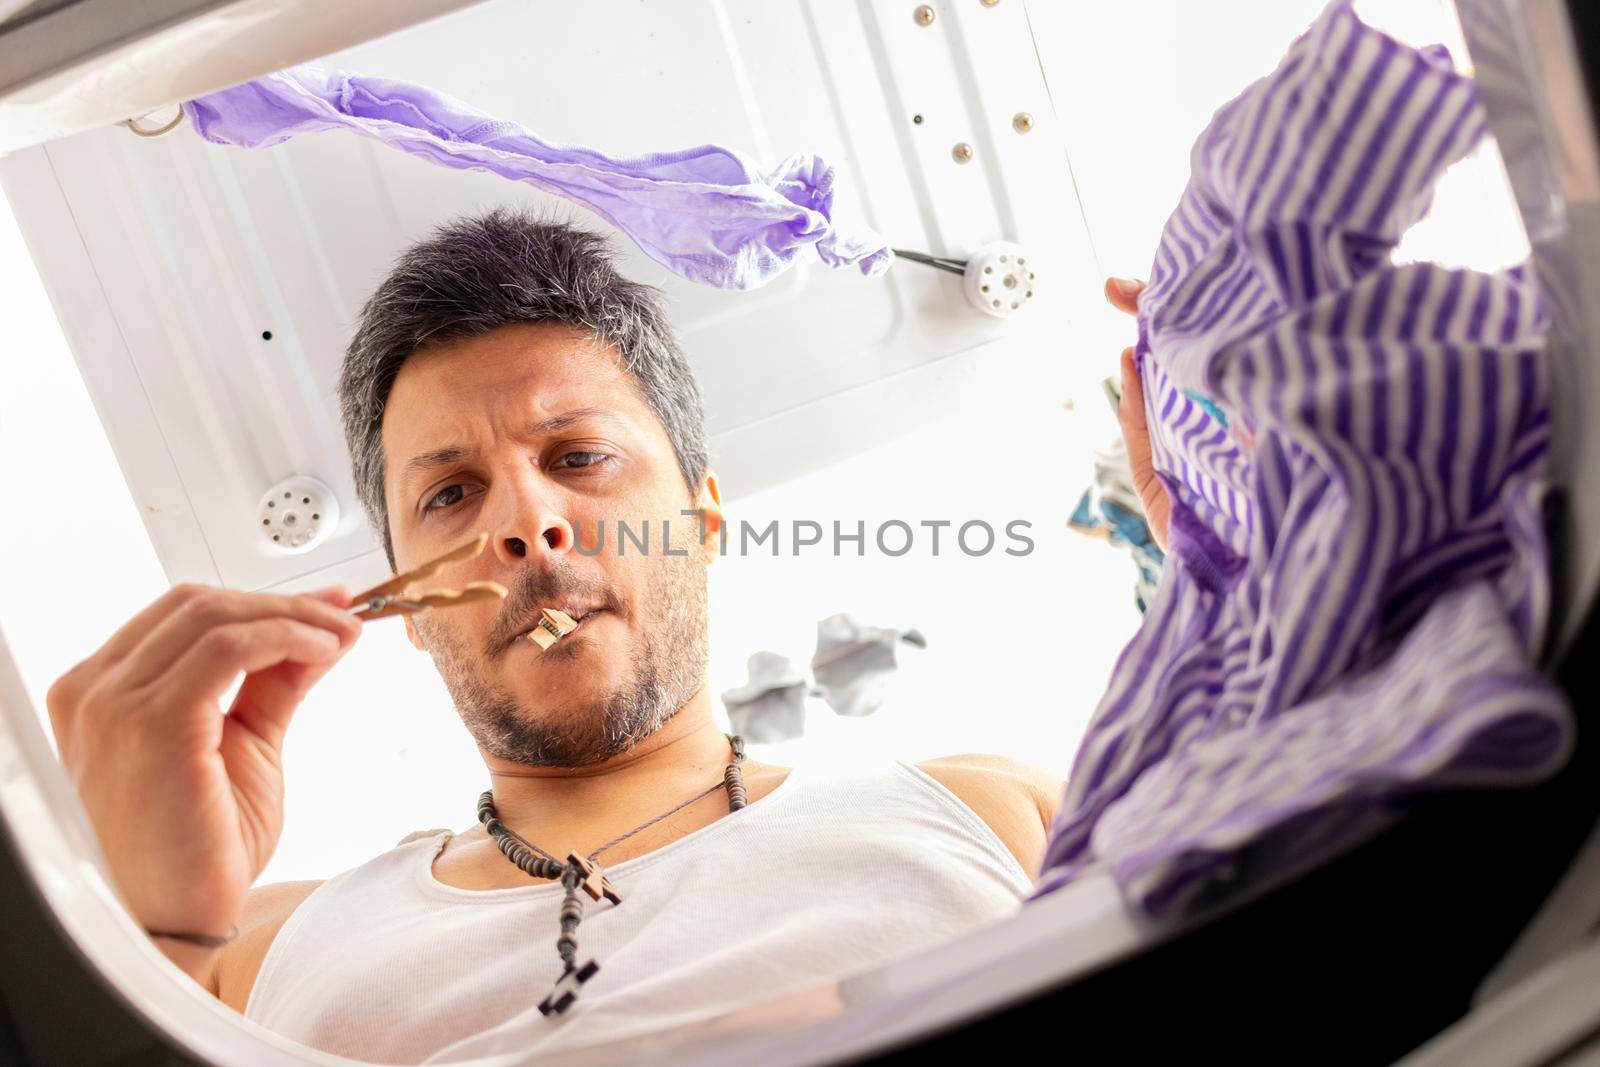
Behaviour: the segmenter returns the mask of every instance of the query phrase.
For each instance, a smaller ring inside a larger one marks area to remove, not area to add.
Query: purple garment
[[[1533,285],[1521,269],[1497,275],[1389,262],[1400,235],[1425,213],[1438,175],[1469,152],[1487,128],[1470,81],[1455,74],[1442,50],[1415,51],[1362,24],[1346,2],[1333,3],[1274,71],[1219,111],[1192,150],[1192,179],[1166,226],[1140,307],[1138,355],[1156,466],[1173,504],[1163,580],[1138,632],[1123,653],[1077,753],[1032,901],[1103,864],[1134,908],[1152,919],[1185,912],[1309,864],[1393,819],[1405,795],[1443,786],[1524,784],[1554,772],[1570,752],[1573,724],[1563,696],[1531,665],[1544,643],[1552,589],[1543,517],[1550,424],[1544,317]]]
[[[183,104],[194,129],[211,142],[249,148],[269,147],[304,133],[339,128],[355,131],[442,166],[486,171],[530,184],[593,210],[631,237],[649,257],[686,279],[726,289],[755,289],[783,271],[809,245],[829,267],[855,265],[869,277],[887,270],[894,256],[880,236],[861,227],[840,228],[834,223],[835,170],[817,155],[795,154],[766,176],[731,149],[713,145],[631,159],[612,158],[590,148],[549,144],[518,124],[492,118],[437,91],[404,82],[327,71],[306,63]]]

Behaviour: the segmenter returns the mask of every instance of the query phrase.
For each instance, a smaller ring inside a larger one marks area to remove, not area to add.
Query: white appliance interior
[[[361,297],[396,248],[444,216],[491,202],[539,197],[485,176],[439,171],[353,138],[321,134],[267,153],[237,153],[200,144],[189,131],[146,143],[117,128],[101,128],[0,160],[0,180],[19,215],[169,576],[254,588],[328,580],[384,569],[365,527],[351,527],[313,557],[278,557],[257,550],[246,521],[264,487],[291,473],[313,473],[344,493],[346,521],[356,516],[330,400],[338,354]],[[1097,289],[1063,150],[1019,2],[939,4],[933,28],[916,25],[906,4],[720,5],[647,14],[644,4],[518,5],[502,0],[428,26],[429,49],[401,48],[404,35],[358,47],[329,61],[435,85],[554,136],[632,152],[718,139],[769,163],[796,148],[820,150],[847,167],[865,217],[898,244],[958,257],[999,236],[1038,246],[1061,290]],[[706,385],[721,467],[734,485],[759,487],[896,432],[894,408],[951,409],[1000,341],[1063,337],[1067,304],[1046,301],[1011,323],[988,322],[962,309],[955,280],[903,264],[879,283],[805,266],[761,293],[734,296],[683,285],[631,252],[633,273],[667,286]],[[148,989],[167,1021],[182,1018],[192,1039],[230,1057],[258,1051],[223,1013],[205,1014],[155,979],[153,955],[86,871],[93,843],[84,833],[36,835],[33,874],[75,936],[126,989]],[[1071,946],[1036,936],[1025,915],[1006,925],[1007,950],[1037,937],[1030,973],[1001,962],[1016,991],[1125,951],[1140,939],[1108,901],[1090,919],[1106,943]],[[20,752],[0,735],[0,779],[7,813],[45,826],[73,805],[37,792],[44,751]],[[869,979],[898,994],[917,995],[915,960]],[[3,646],[0,673],[8,714],[26,703]],[[592,51],[535,47],[555,27],[565,39],[605,40]],[[949,149],[959,140],[975,147],[971,164],[954,164]],[[1011,118],[1024,109],[1037,121],[1029,134],[1016,135]],[[785,1058],[798,1063],[817,1050],[796,1039]],[[829,419],[842,411],[871,413],[877,400],[881,419]],[[993,1005],[987,985],[964,1006]],[[456,47],[434,47],[435,34],[458,34]],[[1068,915],[1038,925],[1061,934]],[[908,106],[925,122],[903,126]]]
[[[0,0],[0,154],[142,115],[154,109],[233,85],[310,57],[362,42],[469,4],[475,0],[385,0],[381,3],[327,3],[320,0],[49,0]]]
[[[628,274],[663,287],[705,393],[714,463],[730,496],[752,491],[857,452],[960,402],[960,381],[909,382],[905,374],[1002,339],[1063,337],[1067,291],[1094,294],[1093,263],[1023,4],[943,4],[927,26],[906,6],[817,0],[787,5],[645,5],[617,0],[571,5],[498,0],[326,57],[329,66],[427,84],[559,142],[581,142],[624,156],[719,141],[770,168],[795,151],[818,151],[844,172],[840,214],[863,218],[896,245],[962,259],[995,239],[1021,242],[1039,268],[1039,299],[1009,321],[979,315],[961,299],[960,277],[904,261],[876,280],[807,260],[755,293],[726,293],[677,279],[618,236]],[[356,586],[387,571],[355,501],[334,395],[338,363],[362,302],[398,249],[449,217],[500,203],[532,203],[605,229],[600,218],[524,185],[434,166],[354,135],[326,132],[254,152],[207,144],[186,127],[149,140],[112,125],[0,159],[0,177],[57,307],[168,576],[247,589],[344,581]],[[344,505],[336,534],[306,554],[286,555],[260,535],[257,512],[265,489],[296,474],[329,484]],[[957,162],[956,144],[970,145],[971,161]],[[593,44],[551,49],[550,39]]]

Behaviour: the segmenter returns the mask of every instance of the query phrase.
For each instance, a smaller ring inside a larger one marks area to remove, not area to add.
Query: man
[[[565,1013],[533,1010],[565,972],[555,950],[563,888],[517,867],[483,828],[416,833],[388,853],[330,880],[253,887],[283,827],[283,734],[302,697],[360,637],[344,588],[283,597],[180,585],[151,605],[53,687],[47,701],[57,739],[130,909],[166,955],[221,1001],[298,1040],[349,1055],[399,1062],[486,1052],[501,1046],[548,1049],[635,1033],[800,990],[932,943],[1013,910],[1037,872],[1061,783],[1028,764],[996,756],[955,756],[833,780],[747,759],[741,765],[747,807],[735,812],[720,782],[732,755],[708,694],[706,568],[716,557],[723,510],[707,454],[699,390],[670,330],[657,292],[618,276],[600,237],[503,210],[450,224],[405,253],[365,306],[340,375],[341,408],[361,501],[397,573],[487,531],[487,550],[443,572],[441,584],[497,580],[509,596],[407,618],[407,637],[432,657],[485,761],[498,820],[558,860],[572,853],[596,858],[623,900],[593,904],[578,929],[576,964],[600,963]],[[602,530],[672,522],[674,553],[594,550]],[[561,606],[582,625],[548,653],[525,638],[543,606]],[[242,671],[246,677],[226,717],[216,702]]]

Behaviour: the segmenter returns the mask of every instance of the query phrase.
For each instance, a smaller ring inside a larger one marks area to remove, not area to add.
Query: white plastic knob
[[[300,554],[310,551],[330,538],[337,527],[340,513],[338,499],[328,485],[313,477],[298,474],[275,485],[261,499],[256,520],[265,550],[275,554]]]
[[[1035,297],[1035,265],[1021,246],[1011,242],[995,242],[985,246],[967,260],[964,278],[965,296],[973,306],[987,314],[1002,318],[1010,317],[1024,309]]]

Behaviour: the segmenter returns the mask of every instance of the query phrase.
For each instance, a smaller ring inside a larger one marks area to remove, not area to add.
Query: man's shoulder
[[[284,925],[307,898],[328,880],[320,879],[277,882],[252,888],[247,895],[238,923],[239,935],[220,955],[213,980],[216,986],[212,991],[224,1002],[242,1014],[259,971],[272,944]],[[435,828],[408,833],[393,847],[345,874],[378,864],[400,862],[403,858],[397,854],[414,842],[453,833],[449,828]]]
[[[1007,790],[1015,795],[1019,792],[1033,800],[1039,812],[1041,822],[1048,824],[1052,819],[1066,784],[1054,774],[1026,761],[1002,755],[978,753],[970,753],[935,758],[919,762],[915,765],[950,788],[952,782],[979,791]]]
[[[267,952],[286,921],[311,893],[323,884],[323,880],[302,880],[274,883],[253,888],[247,895],[238,924],[239,936],[223,953],[218,963],[215,993],[219,999],[242,1014]]]
[[[1048,772],[1023,760],[992,754],[961,754],[921,761],[915,765],[953,793],[985,821],[1030,874],[1036,874],[1042,862],[1048,831],[1065,784]]]

